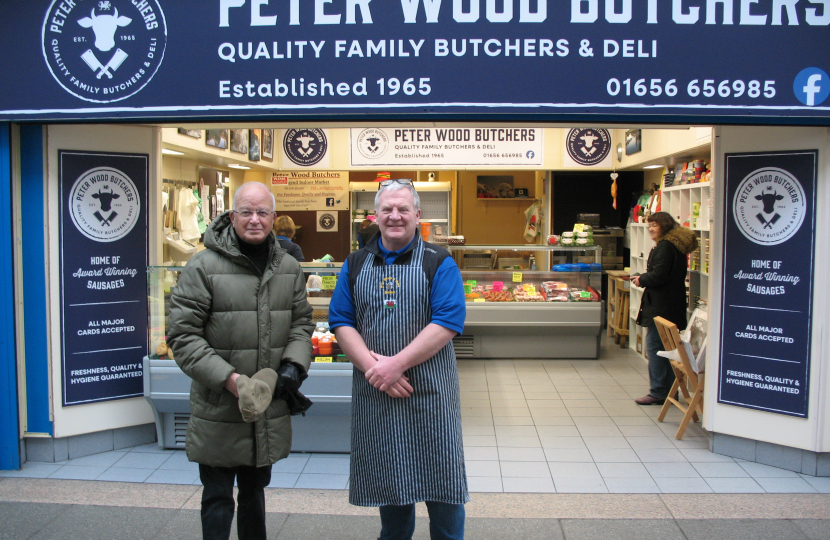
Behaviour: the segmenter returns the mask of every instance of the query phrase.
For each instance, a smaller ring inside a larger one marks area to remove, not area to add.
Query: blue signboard
[[[59,154],[61,205],[62,354],[63,406],[140,396],[144,393],[142,359],[146,353],[148,316],[147,299],[147,214],[148,156],[140,154],[119,154],[60,150]]]
[[[815,197],[818,157],[817,150],[740,154],[725,154],[726,198],[720,364],[718,402],[807,418],[811,343],[815,226]]]
[[[569,0],[71,0],[4,2],[0,26],[7,53],[0,58],[0,73],[8,83],[0,89],[0,119],[144,118],[199,118],[334,115],[355,117],[469,115],[592,116],[596,118],[719,119],[763,124],[785,116],[789,123],[824,123],[830,116],[830,0]]]

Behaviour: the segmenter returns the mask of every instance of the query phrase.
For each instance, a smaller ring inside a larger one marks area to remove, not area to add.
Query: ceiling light
[[[662,165],[650,165],[648,166],[644,166],[643,169],[653,169],[665,167]]]
[[[229,164],[228,166],[229,168],[242,169],[243,169],[247,170],[251,168],[249,167],[237,164]]]
[[[162,148],[162,154],[173,155],[184,155],[184,153],[166,148]]]

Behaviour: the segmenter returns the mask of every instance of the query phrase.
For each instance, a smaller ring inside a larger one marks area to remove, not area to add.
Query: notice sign
[[[59,151],[61,213],[60,218],[61,272],[62,377],[64,406],[141,396],[143,392],[142,357],[146,354],[148,314],[147,299],[147,212],[148,156],[144,154],[124,154],[70,151]]]
[[[502,165],[514,167],[537,167],[543,165],[543,130],[539,128],[382,128],[350,129],[351,166],[485,166]]]
[[[348,210],[349,206],[349,173],[345,171],[287,171],[273,174],[271,180],[271,188],[276,200],[276,209],[280,212],[314,210]]]
[[[811,338],[815,223],[815,190],[817,170],[817,150],[726,155],[726,199],[720,364],[718,402],[807,418]]]

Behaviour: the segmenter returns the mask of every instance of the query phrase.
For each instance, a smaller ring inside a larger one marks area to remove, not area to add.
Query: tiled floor
[[[682,441],[673,438],[682,415],[674,408],[663,423],[655,421],[661,407],[640,407],[631,400],[648,392],[647,365],[635,353],[604,344],[601,360],[463,360],[458,362],[462,394],[462,419],[468,480],[472,492],[567,493],[830,493],[830,478],[818,478],[711,453],[708,449],[708,435],[697,425],[690,425]],[[0,471],[1,476],[176,484],[199,484],[197,464],[188,462],[182,451],[164,450],[153,444],[54,463],[26,463],[20,471]],[[294,454],[274,465],[270,488],[345,489],[348,483],[349,456],[344,454]]]

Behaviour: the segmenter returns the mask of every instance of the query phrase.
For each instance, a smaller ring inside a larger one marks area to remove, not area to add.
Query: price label
[[[512,282],[517,283],[521,283],[523,279],[522,275],[523,276],[521,272],[513,272]]]
[[[501,281],[494,281],[493,284],[492,290],[497,292],[502,291],[504,287],[504,283]]]
[[[314,361],[316,362],[325,363],[332,363],[333,361],[333,357],[327,356],[325,357],[321,356],[317,356]]]
[[[472,301],[474,302],[483,302],[487,301],[483,298],[477,298]]]
[[[463,285],[465,294],[471,294],[472,292],[472,286],[470,283],[466,283],[464,284]]]
[[[477,280],[468,280],[465,282],[475,287],[477,284]]]
[[[331,290],[335,289],[337,280],[337,276],[322,276],[322,289],[327,290]]]
[[[577,233],[578,232],[584,232],[584,224],[575,224],[574,227],[573,232]]]
[[[533,285],[529,285],[526,290],[526,291],[529,295],[534,296],[537,294],[536,287]]]
[[[583,298],[591,298],[591,293],[587,291],[581,291],[580,293],[580,297]]]

